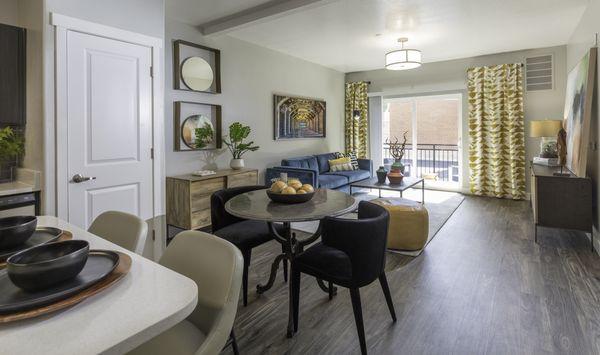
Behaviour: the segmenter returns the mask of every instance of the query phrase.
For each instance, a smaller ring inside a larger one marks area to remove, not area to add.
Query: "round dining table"
[[[297,234],[291,230],[291,222],[320,221],[326,217],[340,216],[356,209],[358,203],[355,198],[345,192],[327,189],[316,189],[313,198],[308,202],[293,204],[276,203],[270,200],[265,189],[247,192],[233,197],[225,204],[225,208],[228,213],[243,219],[265,221],[268,225],[271,233],[278,242],[282,244],[282,253],[276,257],[272,264],[270,276],[266,285],[257,285],[257,292],[261,294],[272,287],[275,280],[278,268],[280,263],[289,261],[292,266],[295,256],[303,251],[304,247],[314,242],[321,234],[321,223],[314,234],[303,238],[297,238]],[[293,332],[292,289],[289,281],[289,308],[287,336],[292,338]],[[326,292],[333,291],[324,285],[322,281],[317,279],[319,286]],[[283,230],[274,228],[274,223],[283,223]]]

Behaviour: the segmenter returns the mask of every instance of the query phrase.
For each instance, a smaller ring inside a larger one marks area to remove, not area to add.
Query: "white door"
[[[151,72],[152,48],[68,30],[66,45],[67,124],[68,176],[68,221],[86,229],[97,215],[108,210],[116,210],[134,214],[144,219],[151,218],[153,209],[152,170],[152,83]]]

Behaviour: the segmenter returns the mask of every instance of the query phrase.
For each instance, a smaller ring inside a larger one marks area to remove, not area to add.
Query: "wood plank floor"
[[[394,325],[391,320],[378,282],[361,289],[367,345],[372,354],[600,354],[600,258],[589,250],[589,242],[582,233],[560,231],[540,228],[539,245],[534,244],[529,203],[468,196],[420,257],[414,258],[388,253],[386,270],[398,318]],[[280,249],[280,244],[272,242],[254,250],[250,271],[249,306],[239,308],[235,328],[241,354],[360,354],[348,290],[341,288],[332,302],[318,287],[314,279],[303,275],[300,299],[300,316],[299,331],[292,340],[285,337],[288,303],[287,287],[280,272],[274,288],[259,297],[255,291],[256,284],[266,280],[271,262]]]

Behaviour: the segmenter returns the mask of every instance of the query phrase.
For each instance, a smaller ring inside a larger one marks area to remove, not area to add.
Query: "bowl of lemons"
[[[275,181],[267,191],[268,197],[274,202],[289,204],[300,203],[310,201],[314,195],[315,190],[311,184],[303,184],[299,179],[288,179],[287,183],[281,180]]]

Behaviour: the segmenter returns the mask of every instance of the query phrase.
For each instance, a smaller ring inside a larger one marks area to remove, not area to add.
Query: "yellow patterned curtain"
[[[356,152],[358,158],[367,158],[368,154],[368,95],[367,97],[368,85],[366,82],[354,82],[352,83],[346,83],[345,98],[345,146],[346,152]]]
[[[468,73],[469,130],[470,142],[469,150],[470,187],[472,194],[504,198],[521,199],[525,198],[525,160],[522,67],[519,63],[484,67],[469,68]]]

